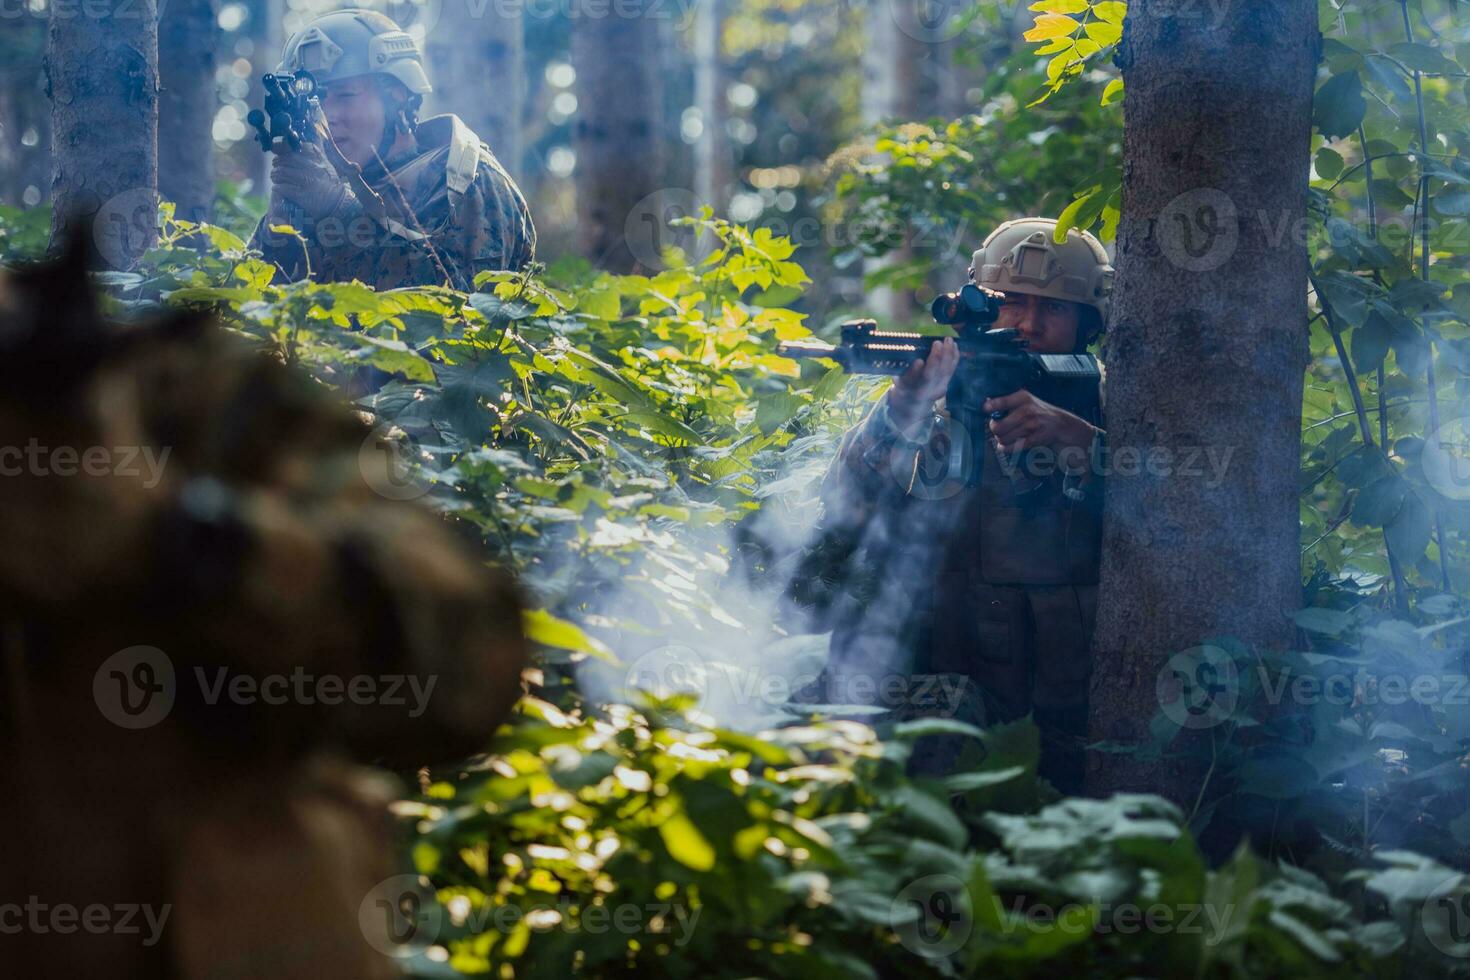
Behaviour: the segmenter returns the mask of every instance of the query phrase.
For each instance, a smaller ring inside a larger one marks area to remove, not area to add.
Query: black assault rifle
[[[1003,412],[983,413],[985,400],[1027,390],[1044,400],[1095,423],[1100,423],[1098,386],[1101,376],[1096,359],[1088,354],[1040,354],[1030,352],[1014,329],[993,329],[1004,295],[970,283],[959,292],[938,297],[931,310],[937,322],[956,326],[960,358],[946,395],[946,411],[971,434],[973,459],[982,459],[987,420],[1005,417]],[[835,361],[849,374],[901,376],[918,360],[928,358],[935,344],[945,339],[939,336],[880,331],[874,320],[854,320],[842,325],[840,343],[836,346],[814,342],[792,341],[779,344],[778,354],[793,358],[827,358]],[[982,467],[971,467],[969,485],[977,484]]]
[[[251,109],[246,119],[256,131],[256,137],[265,152],[279,152],[278,147],[283,143],[293,151],[299,151],[304,143],[320,143],[321,110],[316,79],[309,70],[301,69],[293,74],[271,73],[263,75],[264,108]],[[287,203],[284,214],[290,224],[300,230],[303,226],[303,215],[297,206]]]

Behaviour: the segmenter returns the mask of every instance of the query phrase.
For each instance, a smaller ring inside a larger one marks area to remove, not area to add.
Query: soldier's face
[[[369,75],[339,80],[325,86],[320,96],[321,106],[333,139],[345,157],[350,161],[364,167],[373,161],[375,151],[382,139],[386,125],[386,113],[380,91]]]
[[[1007,294],[995,326],[999,329],[1016,329],[1032,351],[1039,353],[1070,353],[1075,349],[1082,311],[1081,304],[1014,292]]]

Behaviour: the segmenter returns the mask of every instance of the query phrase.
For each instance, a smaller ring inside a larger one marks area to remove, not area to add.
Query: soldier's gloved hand
[[[959,360],[959,348],[954,338],[947,338],[933,347],[929,358],[916,361],[907,372],[896,380],[887,396],[890,417],[900,430],[910,430],[932,410],[937,400],[945,395]]]
[[[271,174],[275,193],[281,198],[299,207],[310,219],[319,220],[341,209],[354,195],[347,183],[336,173],[319,144],[303,143],[299,151],[278,153],[274,157]]]
[[[1091,447],[1094,436],[1099,430],[1082,418],[1044,401],[1028,391],[1022,390],[1006,396],[987,399],[982,407],[985,412],[1006,412],[1005,417],[988,423],[997,447],[1008,454],[1036,446],[1049,446],[1059,452],[1066,449],[1086,450]]]

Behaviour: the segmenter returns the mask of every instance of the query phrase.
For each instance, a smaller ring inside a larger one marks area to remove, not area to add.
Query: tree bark
[[[0,76],[0,203],[16,207],[31,207],[41,203],[49,189],[51,134],[50,110],[44,88],[45,78],[34,61],[27,67],[19,67]]]
[[[218,43],[218,0],[190,0],[186,3],[170,3],[165,7],[159,26],[159,67],[161,86],[158,126],[165,137],[158,163],[160,196],[176,203],[176,217],[195,222],[208,220],[214,198],[216,181],[212,127],[218,103],[215,80]]]
[[[869,129],[887,123],[914,121],[922,115],[920,95],[922,75],[920,65],[926,47],[923,43],[903,30],[890,4],[883,2],[869,4],[866,15],[867,48],[864,53],[861,104],[864,123]],[[884,286],[868,290],[868,303],[879,315],[892,319],[908,319],[917,309],[910,292]],[[906,242],[888,254],[864,261],[865,272],[872,273],[912,259],[912,248]],[[906,235],[906,229],[882,229],[885,235]]]
[[[478,5],[471,0],[445,0],[438,22],[424,44],[435,92],[428,98],[435,113],[454,112],[486,142],[513,178],[522,178],[522,123],[525,92],[523,17],[506,12],[497,4]]]
[[[580,17],[572,22],[571,59],[576,72],[577,118],[574,128],[575,172],[578,250],[596,265],[613,272],[627,273],[647,264],[654,256],[633,254],[629,234],[649,235],[648,230],[628,225],[663,219],[663,208],[645,203],[661,185],[659,85],[656,78],[659,0],[629,0],[634,10],[625,5],[622,14],[600,19]],[[660,233],[655,228],[652,240],[659,241]]]
[[[50,189],[50,109],[42,66],[47,34],[46,16],[41,12],[26,11],[8,21],[0,41],[0,203],[18,207],[29,207],[39,204]]]
[[[1111,329],[1105,341],[1108,472],[1099,615],[1095,636],[1090,728],[1093,740],[1146,742],[1152,717],[1179,692],[1160,675],[1179,667],[1189,683],[1221,685],[1187,695],[1207,712],[1182,732],[1182,740],[1201,739],[1230,711],[1229,677],[1198,672],[1199,652],[1169,661],[1213,637],[1230,636],[1258,648],[1280,648],[1294,641],[1289,612],[1301,606],[1298,481],[1303,376],[1307,363],[1307,252],[1292,232],[1306,216],[1314,77],[1321,47],[1315,0],[1232,5],[1224,16],[1183,17],[1176,3],[1132,0],[1118,59],[1126,79],[1123,204]],[[1089,792],[1153,791],[1189,807],[1200,795],[1203,772],[1191,763],[1144,764],[1127,755],[1092,753],[1089,766]]]
[[[111,0],[99,5],[51,5],[46,62],[48,85],[52,100],[54,143],[52,250],[60,250],[69,239],[92,223],[96,258],[114,268],[130,268],[156,238],[158,88],[158,21],[156,0]]]
[[[724,61],[721,40],[726,12],[723,0],[706,0],[696,12],[695,33],[695,103],[699,109],[703,129],[695,148],[695,194],[699,202],[712,208],[718,217],[726,214],[730,188],[734,179],[734,158],[730,138],[726,128],[728,116],[727,88],[729,81]]]
[[[250,87],[246,102],[252,109],[263,106],[264,94],[261,77],[277,68],[284,46],[284,0],[248,0],[248,35],[252,46],[250,58],[251,68]],[[270,154],[261,152],[252,129],[248,129],[243,150],[246,155],[245,173],[251,182],[251,193],[269,198]]]

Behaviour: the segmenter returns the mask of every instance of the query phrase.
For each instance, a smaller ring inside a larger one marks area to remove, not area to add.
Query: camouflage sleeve
[[[463,216],[459,223],[466,233],[464,246],[456,257],[458,268],[454,278],[465,282],[459,288],[469,290],[476,274],[482,271],[520,271],[535,258],[536,232],[526,200],[512,177],[492,157],[482,163],[460,206]]]
[[[918,451],[932,432],[933,416],[915,431],[903,434],[892,423],[885,398],[855,427],[845,435],[822,483],[820,492],[824,507],[824,522],[827,526],[854,528],[866,525],[880,509],[901,505],[909,487],[904,474],[912,474]]]

